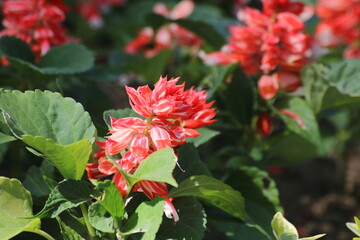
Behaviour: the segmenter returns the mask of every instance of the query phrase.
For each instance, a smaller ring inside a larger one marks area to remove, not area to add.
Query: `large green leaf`
[[[37,136],[35,137],[27,135],[23,135],[22,138],[23,142],[40,152],[44,154],[46,159],[52,163],[60,172],[66,179],[80,180],[83,174],[91,153],[92,151],[92,146],[89,140],[84,140],[65,146],[59,145],[55,143],[52,139],[47,139],[43,137]]]
[[[207,221],[206,218],[206,214],[202,206],[195,198],[185,197],[180,197],[182,198],[177,198],[172,202],[179,215],[179,221],[174,224],[174,219],[169,219],[164,216],[163,221],[157,234],[156,235],[156,239],[168,239],[166,240],[175,239],[186,239],[199,240],[203,239]]]
[[[88,70],[93,67],[94,61],[94,56],[86,47],[80,44],[66,44],[51,48],[47,54],[42,59],[39,66],[35,65],[34,61],[34,56],[29,46],[21,40],[14,37],[5,36],[0,38],[0,53],[26,70],[30,69],[42,74],[48,74],[52,75],[57,74],[70,74],[83,72]]]
[[[43,57],[40,63],[41,71],[46,74],[70,74],[83,72],[88,70],[93,67],[94,61],[94,57],[92,53],[84,46],[80,44],[66,44],[51,48],[49,52]]]
[[[329,87],[329,83],[327,82],[326,78],[330,71],[328,68],[320,64],[315,64],[304,67],[302,71],[301,76],[303,84],[305,91],[305,99],[315,112],[318,112],[322,109],[323,99]]]
[[[340,91],[341,93],[356,97],[360,97],[360,82],[357,80],[360,79],[360,59],[345,59],[340,62],[336,63],[331,66],[331,73],[329,76],[328,81]]]
[[[32,196],[35,197],[44,197],[49,195],[51,191],[48,186],[45,180],[44,181],[44,177],[47,177],[51,179],[54,179],[54,166],[50,163],[47,161],[43,161],[40,167],[32,166],[31,166],[27,172],[23,185],[30,191]]]
[[[25,189],[17,179],[11,179],[3,177],[0,177],[0,239],[5,240],[9,239],[24,231],[36,232],[40,227],[40,218],[24,219],[33,216],[32,209],[32,201],[30,193]]]
[[[27,44],[23,41],[15,37],[9,36],[4,36],[0,38],[0,54],[10,58],[11,59],[17,59],[24,62],[33,63],[35,62],[35,58],[33,53],[31,49],[28,44]]]
[[[242,70],[238,67],[233,73],[233,77],[230,84],[229,83],[225,92],[224,91],[225,101],[226,107],[232,116],[236,118],[239,122],[243,124],[250,125],[251,121],[254,111],[254,107],[256,95],[255,96],[253,83],[251,81]]]
[[[177,183],[173,177],[172,172],[176,165],[177,158],[174,153],[173,149],[169,148],[164,148],[166,149],[161,149],[153,153],[144,160],[141,163],[133,175],[136,179],[147,180],[159,182],[165,182],[176,187]]]
[[[38,90],[22,92],[18,91],[0,90],[0,108],[8,124],[14,133],[18,136],[24,135],[39,136],[49,139],[53,139],[56,144],[63,145],[68,145],[87,138],[92,143],[94,140],[95,128],[88,113],[84,109],[81,104],[77,103],[72,99],[62,97],[59,93],[55,93],[48,91],[43,92]]]
[[[198,153],[196,148],[195,148],[194,144],[190,143],[186,143],[181,145],[178,152],[178,163],[179,167],[176,167],[174,171],[174,175],[177,181],[180,182],[194,175],[202,175],[211,176],[210,172],[206,166],[201,160]]]
[[[97,185],[97,189],[102,190],[104,191],[102,199],[99,203],[118,221],[119,221],[119,223],[124,215],[124,209],[125,205],[121,195],[120,193],[113,182],[109,180],[105,180],[107,181],[101,182]]]
[[[283,119],[287,126],[290,131],[295,133],[303,137],[318,147],[320,151],[323,150],[323,147],[318,125],[317,121],[315,117],[314,113],[306,102],[300,98],[294,97],[286,100],[281,107],[283,109],[289,110],[297,115],[301,120],[304,126],[300,126],[296,120],[285,114],[279,113],[279,116]]]
[[[228,185],[220,181],[210,177],[206,176],[193,176],[180,183],[178,188],[174,188],[170,193],[169,197],[176,197],[189,196],[196,197],[205,201],[240,219],[243,220],[245,219],[245,212],[244,199],[241,194],[233,189]]]
[[[114,226],[114,220],[104,207],[98,202],[91,205],[90,206],[88,211],[89,221],[92,226],[96,229],[103,232],[112,233],[115,231]]]
[[[94,190],[90,184],[86,182],[80,181],[70,180],[66,180],[54,188],[49,196],[44,207],[36,216],[43,218],[48,217],[54,218],[58,216],[62,212],[68,209],[74,208],[87,201],[91,199],[92,196],[97,196],[98,192]]]
[[[4,143],[5,143],[9,142],[14,141],[17,139],[15,138],[14,137],[0,132],[0,145]]]
[[[141,240],[151,240],[155,239],[155,235],[159,228],[162,221],[163,212],[164,204],[164,200],[162,197],[156,196],[154,200],[141,203],[135,212],[129,219],[125,226],[124,235],[128,235],[142,232],[144,233],[141,238]]]
[[[85,240],[84,238],[73,229],[65,224],[65,223],[59,220],[58,219],[62,237],[63,235],[64,240]]]

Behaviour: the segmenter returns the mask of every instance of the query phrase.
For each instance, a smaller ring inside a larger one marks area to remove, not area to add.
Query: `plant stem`
[[[43,231],[40,229],[33,229],[35,230],[31,230],[28,232],[32,232],[37,234],[40,235],[48,240],[55,240],[54,238],[47,233]]]
[[[82,214],[83,214],[84,219],[86,226],[92,240],[96,235],[95,230],[91,225],[89,221],[89,219],[88,215],[87,210],[84,204],[81,204],[80,206]]]

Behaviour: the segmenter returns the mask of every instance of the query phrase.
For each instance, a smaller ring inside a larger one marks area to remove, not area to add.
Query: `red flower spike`
[[[277,79],[278,84],[281,89],[287,92],[293,92],[297,90],[300,87],[301,83],[300,77],[298,73],[296,73],[285,71],[280,71],[274,74],[274,78]]]

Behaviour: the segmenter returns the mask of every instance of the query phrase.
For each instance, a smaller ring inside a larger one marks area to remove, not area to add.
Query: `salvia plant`
[[[349,193],[358,187],[353,172],[357,169],[346,162],[353,143],[360,141],[359,108],[360,101],[360,0],[328,0],[309,1],[271,0],[198,1],[188,0],[4,0],[0,2],[2,26],[0,37],[0,239],[131,240],[175,239],[306,240],[334,238],[319,228],[310,233],[302,229],[294,216],[286,214],[287,204],[280,201],[282,194],[277,187],[277,177],[289,167],[308,160],[336,159],[339,191]],[[360,240],[360,221],[356,216],[354,224],[347,219],[340,219],[350,238],[353,232]]]

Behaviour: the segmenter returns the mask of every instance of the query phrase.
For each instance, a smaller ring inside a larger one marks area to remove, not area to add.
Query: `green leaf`
[[[206,166],[201,160],[197,151],[193,143],[185,143],[180,146],[178,153],[178,165],[181,167],[176,167],[173,174],[178,182],[181,182],[187,178],[188,178],[194,175],[205,175],[211,177],[211,173],[210,172]]]
[[[328,81],[339,90],[340,93],[345,94],[352,96],[359,97],[360,95],[360,82],[357,80],[360,79],[360,60],[356,59],[345,59],[340,62],[335,63],[331,67],[331,73],[329,76]]]
[[[85,240],[84,238],[73,229],[65,224],[64,222],[60,221],[59,222],[60,229],[64,240]]]
[[[84,46],[80,44],[66,44],[51,48],[47,53],[41,60],[40,65],[42,72],[46,74],[71,74],[83,72],[88,70],[92,68],[94,64],[94,57],[92,53]]]
[[[116,119],[131,117],[140,117],[141,119],[141,116],[139,115],[130,108],[123,108],[125,109],[121,109],[115,110],[113,109],[105,111],[103,114],[103,118],[109,129],[110,127],[111,129],[111,122],[110,117],[112,117]]]
[[[96,229],[100,231],[110,233],[114,233],[114,220],[104,207],[99,203],[95,203],[91,205],[90,206],[88,212],[89,220],[90,224]]]
[[[199,240],[203,239],[207,221],[206,218],[206,214],[202,206],[195,198],[187,197],[183,197],[181,198],[177,198],[172,202],[179,215],[179,220],[175,225],[173,219],[169,219],[164,216],[163,221],[157,234],[156,235],[156,239],[164,240],[175,239],[186,239]]]
[[[0,239],[5,240],[9,239],[15,236],[23,231],[31,231],[29,232],[37,231],[40,227],[40,218],[27,219],[23,219],[25,218],[33,216],[32,209],[32,201],[30,193],[25,189],[17,179],[11,179],[4,177],[0,177]]]
[[[327,91],[330,86],[326,79],[330,71],[328,68],[321,64],[312,64],[314,65],[309,65],[303,68],[301,73],[301,77],[302,81],[305,91],[305,98],[307,102],[317,114],[322,108],[323,103],[323,99]]]
[[[230,186],[220,181],[210,177],[206,176],[193,176],[180,183],[178,188],[175,188],[170,192],[169,197],[174,197],[189,196],[196,197],[205,201],[242,220],[246,219],[245,218],[245,212],[244,199],[241,194],[237,191],[233,190]]]
[[[12,136],[5,134],[1,132],[0,133],[0,145],[8,142],[14,141],[17,139]]]
[[[156,196],[154,200],[146,202],[141,203],[134,213],[129,219],[125,227],[124,235],[128,235],[141,232],[144,232],[143,237],[142,235],[141,240],[151,240],[155,239],[155,235],[159,228],[162,221],[163,210],[164,206],[164,200],[161,196]]]
[[[122,218],[124,215],[124,207],[125,207],[123,199],[121,195],[113,182],[109,180],[105,180],[104,182],[100,182],[97,186],[97,189],[102,190],[104,190],[104,193],[102,199],[99,203],[116,219],[120,222]]]
[[[353,223],[347,222],[346,225],[353,233],[360,237],[360,228],[359,219],[356,217],[354,217],[355,221],[355,223]]]
[[[60,172],[66,179],[80,180],[84,173],[85,168],[89,158],[92,151],[92,145],[87,139],[65,146],[59,145],[55,143],[52,139],[48,139],[39,136],[35,137],[27,135],[23,135],[22,138],[23,142],[45,155],[47,160],[51,162]]]
[[[274,234],[277,238],[277,240],[298,240],[299,238],[297,231],[294,225],[293,225],[288,221],[284,218],[280,212],[279,212],[275,214],[273,220],[271,221],[271,225],[273,229],[274,233]]]
[[[207,128],[204,127],[196,130],[201,134],[199,137],[193,138],[187,138],[187,142],[192,142],[197,147],[207,142],[212,138],[221,133],[218,131]]]
[[[253,83],[251,81],[238,66],[233,75],[230,85],[229,83],[225,92],[224,92],[226,108],[230,111],[230,113],[242,123],[247,125],[251,125],[251,120],[254,113],[254,107],[256,95],[255,96]]]
[[[88,113],[84,109],[81,104],[77,103],[72,99],[62,97],[59,93],[55,93],[48,91],[43,92],[39,90],[22,92],[18,91],[0,90],[0,108],[8,125],[17,136],[26,135],[37,136],[41,136],[48,139],[53,139],[56,144],[63,145],[68,145],[87,138],[92,143],[94,140],[95,128]]]
[[[307,103],[301,98],[294,97],[286,100],[284,104],[280,106],[283,109],[289,110],[294,113],[300,118],[304,125],[304,129],[291,117],[281,113],[278,114],[283,120],[286,124],[289,130],[303,137],[312,143],[320,149],[320,151],[323,150],[322,140],[321,139],[318,124],[316,120],[315,116],[313,112]]]
[[[216,92],[222,85],[223,84],[225,85],[226,80],[234,70],[235,69],[237,65],[235,64],[231,64],[233,65],[225,66],[215,66],[211,67],[211,72],[205,82],[209,87],[209,88],[207,92],[208,94],[208,98],[212,98]]]
[[[176,165],[177,158],[174,153],[173,149],[169,148],[164,148],[166,149],[161,149],[153,153],[144,160],[141,163],[132,176],[139,180],[147,180],[159,182],[164,182],[176,187],[178,186],[175,180],[172,175],[172,172]]]
[[[327,234],[320,234],[310,237],[301,238],[298,240],[315,240],[320,238],[326,235]]]
[[[33,197],[44,197],[49,195],[51,191],[48,186],[45,180],[44,181],[44,176],[49,177],[47,178],[53,179],[54,177],[54,166],[47,161],[43,161],[40,167],[32,166],[29,169],[27,173],[24,181],[23,184],[31,193]]]
[[[31,49],[28,44],[23,41],[22,40],[15,37],[9,36],[4,36],[0,38],[0,54],[5,56],[11,59],[15,59],[24,62],[33,63],[35,62],[35,58],[33,53]]]
[[[53,189],[44,207],[36,216],[42,218],[47,217],[54,218],[58,216],[62,212],[68,209],[74,208],[87,201],[94,195],[97,195],[97,193],[92,187],[89,183],[81,181],[70,180],[66,180]]]

